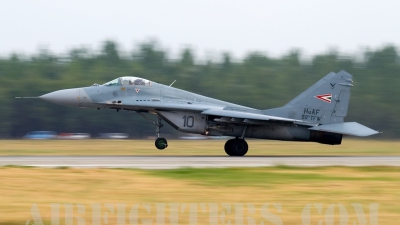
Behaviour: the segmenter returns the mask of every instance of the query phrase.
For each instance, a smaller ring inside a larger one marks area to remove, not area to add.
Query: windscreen
[[[116,78],[118,79],[115,79],[104,84],[102,85],[107,86],[117,86],[121,84],[119,82],[120,78]]]

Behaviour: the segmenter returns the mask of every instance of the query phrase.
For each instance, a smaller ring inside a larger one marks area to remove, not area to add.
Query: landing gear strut
[[[160,137],[160,128],[163,126],[161,122],[161,118],[157,117],[157,122],[154,122],[150,119],[141,113],[139,111],[138,113],[147,120],[154,124],[156,127],[156,134],[157,138],[155,142],[155,145],[157,149],[162,150],[166,148],[167,148],[168,144],[166,139],[162,137]]]
[[[230,156],[243,156],[247,153],[248,149],[248,145],[246,141],[243,139],[235,138],[237,139],[231,139],[226,142],[224,148],[225,148],[225,152]]]

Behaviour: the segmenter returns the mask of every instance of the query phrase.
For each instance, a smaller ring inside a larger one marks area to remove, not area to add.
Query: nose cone
[[[69,106],[79,107],[79,98],[80,88],[75,88],[73,89],[69,89],[61,90],[53,92],[40,96],[41,99],[57,104]]]

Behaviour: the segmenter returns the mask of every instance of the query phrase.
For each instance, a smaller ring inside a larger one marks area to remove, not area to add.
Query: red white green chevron
[[[332,98],[332,94],[325,94],[321,95],[313,96],[320,100],[324,101],[325,102],[331,103]]]

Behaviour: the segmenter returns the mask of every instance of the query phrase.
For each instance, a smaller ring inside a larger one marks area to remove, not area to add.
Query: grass
[[[283,173],[278,176],[276,172],[267,170],[251,170],[239,168],[205,169],[200,170],[192,168],[187,168],[185,169],[167,170],[149,171],[149,174],[155,175],[163,177],[184,180],[188,180],[194,182],[198,185],[224,186],[229,187],[252,186],[270,186],[276,184],[286,183],[301,180],[309,182],[318,181],[323,180],[326,176],[314,173],[293,173],[289,172]]]
[[[6,156],[7,155],[160,155],[164,156],[183,155],[217,155],[226,156],[223,147],[226,140],[169,140],[167,149],[161,151],[156,149],[153,140],[0,140],[0,155]],[[248,140],[249,147],[249,151],[247,155],[252,156],[262,155],[266,156],[289,155],[357,155],[400,155],[400,141],[382,141],[363,139],[344,139],[342,145],[336,146],[326,145],[315,143],[274,141],[262,140]]]
[[[63,168],[46,169],[42,168],[0,167],[0,191],[1,195],[0,208],[1,215],[0,224],[24,224],[29,218],[33,224],[30,212],[31,205],[36,203],[46,224],[50,224],[50,203],[61,203],[60,216],[64,217],[64,203],[82,204],[85,208],[85,213],[78,215],[84,218],[87,224],[92,224],[92,209],[91,204],[98,203],[102,205],[102,213],[106,212],[105,204],[125,203],[127,218],[133,204],[139,204],[139,224],[141,219],[152,219],[154,225],[156,218],[156,203],[167,203],[165,217],[170,216],[168,203],[188,204],[192,203],[198,206],[198,224],[209,224],[209,204],[217,202],[219,213],[223,210],[222,203],[235,203],[244,204],[244,216],[251,216],[259,225],[261,220],[268,224],[272,224],[262,218],[259,210],[263,204],[270,203],[269,210],[280,217],[284,224],[301,224],[301,215],[304,208],[309,204],[322,204],[322,215],[315,208],[311,209],[311,224],[317,224],[320,219],[325,223],[325,213],[330,204],[336,204],[335,211],[335,224],[338,224],[338,203],[346,207],[349,217],[349,224],[359,224],[352,203],[361,203],[366,217],[369,221],[369,203],[379,203],[379,224],[392,224],[400,213],[400,169],[393,167],[326,167],[310,168],[279,166],[265,168],[193,169],[186,168],[182,169],[155,171],[131,169],[85,169]],[[189,224],[188,210],[179,212],[179,224]],[[109,224],[116,224],[116,211],[108,215]],[[257,210],[252,214],[247,204],[253,204]],[[275,210],[273,203],[281,203],[281,211]],[[151,211],[146,211],[145,203],[150,204]],[[204,203],[206,211],[202,211],[200,205]],[[226,219],[234,219],[234,215],[227,215]],[[76,216],[78,211],[75,204],[73,209]],[[62,219],[60,224],[65,224]],[[169,220],[165,219],[167,225]]]
[[[189,180],[194,182],[198,185],[221,186],[233,187],[244,186],[253,186],[268,187],[272,185],[299,182],[318,183],[322,181],[329,181],[333,182],[338,181],[344,181],[348,180],[353,181],[367,181],[371,179],[385,181],[393,181],[398,178],[386,177],[382,177],[375,173],[370,173],[378,176],[372,177],[373,176],[366,177],[358,175],[355,176],[340,174],[325,173],[326,169],[315,168],[311,171],[307,172],[305,171],[299,172],[298,168],[292,166],[293,170],[284,169],[280,168],[276,170],[243,168],[208,168],[204,169],[188,168],[169,170],[155,170],[148,171],[148,174],[169,178],[184,180]],[[384,171],[388,170],[393,171],[400,172],[400,168],[380,169],[377,168],[378,171]],[[374,170],[376,168],[374,167],[368,169]],[[340,167],[336,168],[339,170]]]

